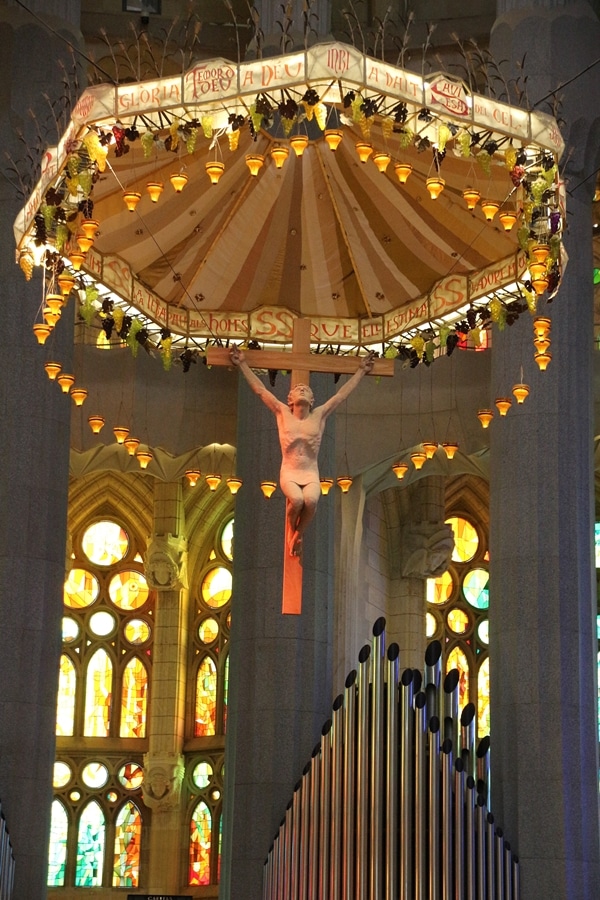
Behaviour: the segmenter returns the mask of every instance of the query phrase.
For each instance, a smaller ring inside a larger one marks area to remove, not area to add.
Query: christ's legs
[[[316,506],[321,493],[319,482],[310,482],[304,486],[287,479],[282,479],[280,483],[282,491],[287,498],[286,509],[289,539],[288,549],[291,555],[300,555],[302,547],[302,539],[304,531],[316,513]]]

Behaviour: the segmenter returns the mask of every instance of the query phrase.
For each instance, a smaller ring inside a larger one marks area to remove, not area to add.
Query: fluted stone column
[[[12,224],[24,200],[19,194],[19,176],[10,171],[6,153],[16,162],[24,182],[33,185],[39,177],[39,168],[26,159],[15,131],[20,129],[36,155],[37,131],[29,115],[30,108],[46,124],[49,110],[42,93],[64,92],[59,58],[71,65],[70,52],[62,41],[52,36],[27,12],[11,3],[0,5],[0,132],[2,177],[0,181],[0,290],[3,320],[0,329],[0,507],[0,796],[10,831],[16,862],[14,897],[23,900],[40,900],[45,897],[54,751],[54,741],[64,579],[70,419],[72,400],[47,378],[42,365],[52,354],[68,372],[71,364],[73,300],[66,309],[46,347],[38,347],[32,331],[43,298],[40,269],[29,283],[16,264]],[[64,15],[69,23],[53,18],[51,23],[77,42],[79,3],[33,2],[27,5],[40,15]],[[57,134],[47,133],[48,142],[55,142]]]
[[[280,461],[279,443],[274,418],[243,381],[239,382],[237,471],[244,481],[236,501],[235,542],[230,649],[230,681],[225,766],[223,855],[220,900],[260,900],[262,893],[262,866],[298,779],[320,736],[321,727],[330,714],[332,698],[331,679],[332,540],[333,494],[320,500],[317,512],[304,537],[302,615],[281,614],[285,507],[280,488],[268,502],[260,492],[260,478],[277,477]],[[313,375],[311,381],[317,404],[324,402],[333,388],[333,378]],[[328,463],[334,447],[329,423],[323,438],[319,462],[323,473],[332,470]],[[289,379],[278,376],[275,394],[284,401],[289,389]]]
[[[592,567],[593,489],[592,466],[592,355],[593,351],[592,236],[591,206],[600,139],[600,80],[597,68],[558,91],[563,99],[559,114],[565,119],[568,226],[564,242],[570,258],[559,294],[552,304],[539,310],[552,318],[552,361],[546,373],[540,373],[534,363],[530,317],[525,317],[506,333],[494,335],[492,391],[508,390],[522,367],[532,392],[525,405],[512,410],[506,420],[495,424],[491,434],[490,623],[492,773],[492,807],[521,863],[523,900],[552,896],[558,900],[594,900],[600,887],[598,808],[598,755],[596,671],[595,586]],[[504,1],[492,37],[492,51],[497,59],[525,61],[530,104],[573,77],[598,57],[600,25],[586,2],[530,4]]]

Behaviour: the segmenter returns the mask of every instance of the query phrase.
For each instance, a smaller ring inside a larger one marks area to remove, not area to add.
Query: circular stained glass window
[[[221,793],[219,789],[214,789],[211,793],[210,795],[212,800],[216,802],[219,798],[220,800]]]
[[[89,606],[97,599],[99,592],[99,584],[96,578],[89,572],[80,568],[75,568],[70,571],[64,587],[64,601],[65,605],[71,608],[84,608]]]
[[[207,762],[200,762],[195,767],[193,771],[192,778],[194,784],[199,790],[207,787],[213,774],[212,766]]]
[[[88,787],[94,789],[102,788],[107,783],[109,774],[106,766],[101,763],[94,762],[86,764],[82,772],[82,782]]]
[[[426,613],[426,638],[432,638],[435,634],[437,630],[438,624],[436,617],[430,613]]]
[[[451,572],[447,571],[436,578],[431,578],[427,579],[426,586],[427,593],[426,598],[429,603],[436,604],[442,604],[448,601],[452,595],[454,586]]]
[[[198,629],[198,635],[201,642],[205,644],[210,644],[215,640],[218,635],[219,629],[219,623],[212,617],[208,617],[201,622]]]
[[[486,569],[476,568],[469,571],[465,576],[463,582],[463,593],[468,603],[472,606],[478,609],[487,609],[489,606],[489,574]]]
[[[89,622],[89,626],[92,633],[97,636],[102,637],[108,636],[110,634],[114,631],[116,623],[115,617],[110,613],[106,611],[99,611],[91,615]]]
[[[479,640],[483,643],[487,645],[489,644],[489,620],[485,619],[479,623],[477,630],[477,635]]]
[[[144,643],[149,639],[151,631],[150,625],[145,620],[139,619],[130,619],[125,626],[124,632],[125,638],[130,644],[139,645]]]
[[[107,566],[115,564],[124,558],[128,550],[129,540],[126,532],[116,523],[106,520],[97,522],[87,528],[83,535],[82,542],[82,549],[87,558],[93,563],[97,565]]]
[[[108,791],[106,795],[106,799],[111,803],[115,803],[116,802],[118,798],[118,794],[114,791]]]
[[[455,545],[452,555],[452,560],[456,562],[467,562],[474,558],[477,551],[479,543],[479,539],[475,528],[466,519],[458,517],[453,517],[446,520],[446,524],[449,524],[452,528],[454,533]]]
[[[209,571],[202,584],[202,595],[203,599],[207,605],[214,608],[218,608],[225,605],[229,600],[231,596],[232,582],[232,577],[230,571],[223,567],[218,567]]]
[[[234,523],[234,519],[230,519],[223,529],[221,536],[221,547],[224,554],[229,560],[233,560],[233,543]]]
[[[149,591],[146,579],[141,573],[133,570],[120,572],[111,579],[109,586],[109,595],[112,602],[121,609],[126,610],[132,610],[141,607],[147,600]]]
[[[81,793],[77,790],[72,790],[69,795],[69,799],[73,802],[75,802],[79,801],[81,797]]]
[[[465,611],[457,608],[450,611],[447,616],[447,623],[450,630],[457,634],[463,634],[469,629],[469,618]]]
[[[61,761],[57,761],[54,763],[53,776],[53,785],[54,789],[60,789],[66,786],[71,778],[72,773],[71,768],[67,763]]]
[[[66,615],[62,620],[62,640],[66,643],[71,643],[79,636],[79,625],[74,619]]]
[[[121,766],[117,774],[118,780],[127,790],[135,790],[140,787],[143,781],[143,768],[136,763],[131,762]]]

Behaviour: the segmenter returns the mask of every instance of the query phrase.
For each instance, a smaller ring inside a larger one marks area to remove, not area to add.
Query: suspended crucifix
[[[246,351],[242,353],[239,349],[209,348],[206,361],[211,365],[234,365],[239,367],[251,388],[274,414],[276,418],[282,454],[280,485],[286,501],[283,597],[282,612],[286,614],[299,614],[301,610],[302,588],[302,546],[304,531],[314,516],[321,491],[318,467],[318,453],[326,420],[357,386],[364,375],[371,374],[390,376],[394,374],[393,360],[374,360],[372,353],[360,358],[357,367],[357,358],[310,354],[310,319],[295,319],[293,331],[292,352],[270,351]],[[325,403],[313,409],[314,397],[308,383],[311,371],[348,374],[353,376]],[[251,368],[288,369],[292,366],[291,385],[287,405],[276,398],[253,372]]]

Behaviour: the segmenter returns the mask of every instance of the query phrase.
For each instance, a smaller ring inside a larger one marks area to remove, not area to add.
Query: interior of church
[[[600,542],[596,496],[600,295],[600,3],[479,0],[471,5],[403,0],[191,0],[31,0],[0,4],[3,169],[0,255],[3,277],[0,476],[0,900],[152,898],[430,900],[593,899],[599,890]],[[297,543],[288,545],[289,497],[279,466],[292,452],[318,456],[316,513]],[[306,437],[287,392],[308,381],[315,398],[303,421],[321,423]],[[337,406],[333,398],[354,377],[355,389]],[[244,376],[233,346],[261,383]]]

